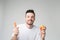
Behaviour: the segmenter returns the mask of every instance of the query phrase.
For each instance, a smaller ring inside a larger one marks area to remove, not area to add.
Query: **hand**
[[[46,31],[45,33],[46,30],[41,30],[41,38],[44,39],[46,34]]]
[[[17,36],[19,32],[19,29],[18,31],[19,27],[18,28],[15,21],[14,23],[14,27],[13,32],[15,36]]]
[[[41,36],[42,40],[45,40],[46,31],[46,27],[43,25],[41,25],[40,28]]]

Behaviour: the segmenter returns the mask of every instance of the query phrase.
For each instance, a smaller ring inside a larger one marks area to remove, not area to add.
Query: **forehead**
[[[26,16],[34,16],[34,14],[32,13],[27,13]]]

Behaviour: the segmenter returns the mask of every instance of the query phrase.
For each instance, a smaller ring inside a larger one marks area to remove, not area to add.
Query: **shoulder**
[[[20,32],[22,28],[23,29],[25,25],[26,24],[18,24],[17,27],[19,27]]]
[[[26,25],[24,24],[18,24],[17,27]]]
[[[18,24],[17,27],[22,28],[26,25],[24,24]]]
[[[34,24],[34,28],[35,28],[39,30],[39,27],[35,25]]]
[[[40,35],[40,27],[35,25],[36,30],[38,35]]]
[[[35,28],[37,32],[40,32],[40,30],[38,26],[34,25],[34,30]]]

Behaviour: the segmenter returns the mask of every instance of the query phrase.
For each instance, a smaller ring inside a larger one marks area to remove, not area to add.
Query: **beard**
[[[30,20],[28,20],[27,24],[29,25],[33,25],[34,21]]]

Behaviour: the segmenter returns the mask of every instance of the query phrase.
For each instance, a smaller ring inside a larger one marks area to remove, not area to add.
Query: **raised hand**
[[[17,36],[19,32],[19,29],[18,31],[19,27],[17,27],[17,25],[15,21],[13,24],[14,28],[13,31],[14,35],[16,35]]]
[[[43,25],[40,26],[41,38],[44,39],[45,38],[46,32],[46,27]]]

